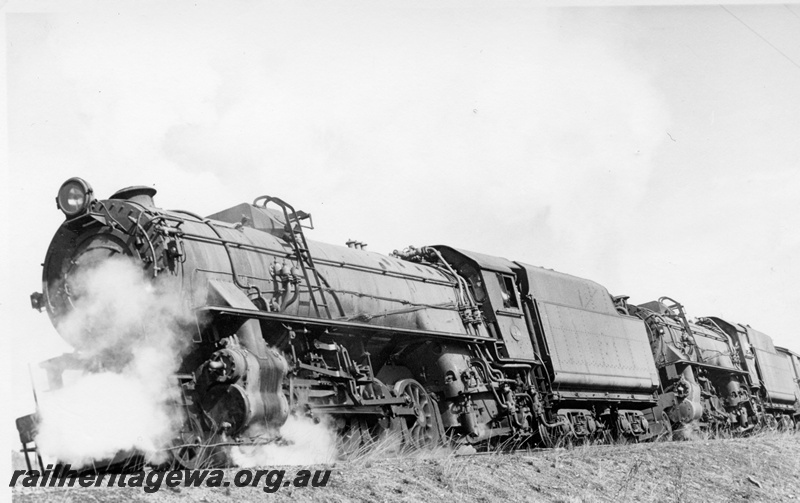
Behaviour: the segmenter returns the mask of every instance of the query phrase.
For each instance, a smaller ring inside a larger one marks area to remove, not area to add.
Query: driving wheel
[[[401,416],[405,421],[404,435],[406,444],[415,449],[432,448],[439,444],[441,439],[441,421],[437,405],[419,383],[411,378],[399,381],[395,385],[395,392],[398,397],[405,399],[407,407],[413,409],[413,415]]]

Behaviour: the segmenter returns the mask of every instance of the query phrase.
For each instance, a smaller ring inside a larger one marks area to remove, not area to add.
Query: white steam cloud
[[[154,282],[144,277],[142,269],[127,259],[111,259],[80,272],[69,281],[75,308],[58,324],[59,332],[78,349],[87,361],[85,372],[62,388],[43,394],[40,399],[40,425],[36,443],[42,454],[78,466],[109,459],[121,452],[141,451],[152,462],[166,461],[165,450],[181,423],[171,403],[179,398],[174,375],[189,336],[180,330],[181,324],[190,321],[177,289],[170,288],[169,279]],[[315,422],[305,417],[291,416],[280,432],[280,441],[264,445],[233,448],[231,459],[234,464],[241,466],[318,464],[334,462],[337,455],[336,436],[325,422]]]
[[[126,259],[111,259],[87,270],[81,270],[70,284],[75,307],[59,325],[60,333],[77,347],[90,363],[84,374],[62,388],[42,395],[40,399],[40,424],[36,444],[43,454],[77,466],[113,457],[118,451],[139,450],[156,461],[178,425],[168,403],[176,398],[177,388],[173,378],[185,340],[178,327],[187,317],[178,296],[163,283],[153,283],[144,278],[142,269]]]
[[[316,422],[307,417],[290,415],[287,421],[280,430],[280,436],[283,442],[254,446],[246,446],[233,448],[231,453],[232,461],[239,467],[250,467],[274,465],[300,465],[325,464],[335,462],[338,454],[336,436],[326,421]]]

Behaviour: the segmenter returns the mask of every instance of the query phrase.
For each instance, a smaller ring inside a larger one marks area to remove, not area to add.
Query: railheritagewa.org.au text
[[[283,487],[312,488],[326,487],[330,480],[331,470],[312,470],[302,469],[290,474],[285,470],[243,469],[233,472],[232,479],[228,478],[226,472],[220,469],[159,471],[157,470],[118,474],[100,473],[79,473],[68,465],[53,467],[49,464],[45,470],[14,470],[8,487],[76,487],[80,488],[99,487],[127,487],[140,488],[147,493],[156,493],[164,487],[170,488],[185,487],[247,487],[260,488],[267,493],[273,493]]]

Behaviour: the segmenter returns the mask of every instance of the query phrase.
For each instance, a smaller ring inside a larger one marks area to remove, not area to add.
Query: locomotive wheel
[[[765,422],[765,426],[767,430],[772,431],[777,430],[778,426],[778,420],[771,414],[766,414],[764,418]]]
[[[395,383],[395,392],[398,397],[404,397],[409,407],[413,408],[414,416],[403,416],[399,418],[406,423],[402,424],[405,442],[409,447],[417,449],[432,448],[439,444],[441,439],[441,420],[439,414],[438,407],[421,385],[414,379],[405,379]]]
[[[540,424],[538,427],[540,440],[543,446],[549,448],[554,446],[554,442],[552,437],[550,433],[545,425]]]
[[[661,419],[659,422],[662,427],[662,431],[658,434],[658,438],[672,439],[673,433],[672,423],[668,415],[664,410],[661,414]]]
[[[337,436],[339,452],[346,458],[356,458],[367,453],[371,449],[379,446],[381,452],[388,454],[397,453],[401,447],[401,432],[400,419],[386,416],[374,422],[368,421],[363,418],[350,418]]]
[[[172,446],[169,450],[172,464],[179,468],[192,470],[224,466],[228,465],[229,457],[229,447],[216,445],[223,440],[217,435],[213,435],[202,431],[198,422],[192,418],[185,420],[183,429],[172,441]]]
[[[205,457],[203,453],[202,447],[194,446],[176,446],[173,452],[173,458],[176,465],[181,468],[191,470],[199,469],[205,465]]]
[[[212,442],[203,442],[198,438],[195,442],[183,444],[177,441],[174,442],[175,446],[171,449],[173,462],[179,468],[191,470],[210,468],[215,467],[226,466],[228,457],[224,449],[211,445]]]
[[[366,424],[363,419],[354,418],[348,421],[344,421],[346,425],[337,437],[339,443],[338,450],[347,458],[357,456],[365,452],[365,436]]]

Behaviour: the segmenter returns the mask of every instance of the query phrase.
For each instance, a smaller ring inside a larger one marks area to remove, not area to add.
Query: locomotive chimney
[[[124,188],[111,195],[110,199],[125,200],[139,204],[145,207],[155,207],[153,197],[157,192],[155,188],[144,186],[134,186],[130,187]]]

